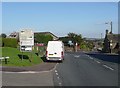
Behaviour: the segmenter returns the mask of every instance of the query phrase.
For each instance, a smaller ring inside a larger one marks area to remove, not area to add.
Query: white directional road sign
[[[25,30],[20,31],[19,35],[20,45],[20,51],[32,51],[32,47],[34,46],[34,32],[33,31],[28,29],[23,29]]]

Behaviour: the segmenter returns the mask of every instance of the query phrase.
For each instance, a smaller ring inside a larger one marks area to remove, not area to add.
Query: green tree
[[[78,34],[73,33],[69,32],[71,33],[68,33],[68,37],[73,38]]]
[[[83,40],[82,37],[82,35],[80,34],[70,33],[69,32],[67,36],[72,40],[70,41],[73,41],[75,43],[81,44]]]
[[[91,41],[87,41],[84,39],[82,40],[85,40],[81,43],[81,47],[80,48],[84,50],[92,50],[94,46],[93,42]]]
[[[2,38],[0,38],[0,47],[4,46],[3,45]]]
[[[17,39],[13,38],[2,38],[2,43],[3,45],[1,46],[8,47],[12,47],[16,48],[17,46]]]
[[[8,36],[4,33],[3,32],[0,36],[0,37],[5,38]]]
[[[53,37],[50,35],[40,34],[36,34],[35,37],[35,43],[42,43],[47,44],[49,42],[47,41],[53,40]]]

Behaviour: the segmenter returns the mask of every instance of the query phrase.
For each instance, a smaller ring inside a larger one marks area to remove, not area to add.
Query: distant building
[[[6,38],[14,38],[19,39],[19,33],[17,32],[13,32]]]
[[[60,38],[58,37],[57,36],[50,32],[35,32],[34,35],[38,34],[51,35],[53,38],[53,40],[58,40]]]
[[[89,42],[93,43],[94,48],[92,49],[95,51],[102,51],[103,45],[103,43],[104,39],[96,38],[85,38],[86,43],[87,42]]]
[[[109,53],[118,53],[120,49],[120,44],[119,37],[120,39],[120,34],[113,34],[112,32],[108,32],[108,30],[106,30],[106,33],[104,41],[104,46],[103,51]]]

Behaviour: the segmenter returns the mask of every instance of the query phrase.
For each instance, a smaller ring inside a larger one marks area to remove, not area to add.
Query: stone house
[[[120,49],[119,45],[120,47],[119,43],[120,44],[119,40],[120,34],[113,34],[112,32],[108,32],[108,30],[106,30],[106,33],[103,46],[105,46],[103,48],[103,52],[110,53],[118,53]]]

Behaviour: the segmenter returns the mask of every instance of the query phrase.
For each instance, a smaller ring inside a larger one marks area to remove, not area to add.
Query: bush
[[[44,43],[45,45],[49,42],[47,41],[53,40],[53,37],[50,35],[38,34],[36,34],[35,37],[35,43]]]
[[[2,38],[0,38],[0,47],[2,47],[3,43],[2,42]]]
[[[2,38],[2,42],[4,47],[11,47],[16,48],[17,46],[17,39],[11,38]]]
[[[8,36],[4,33],[3,32],[0,36],[0,37],[5,38]]]

